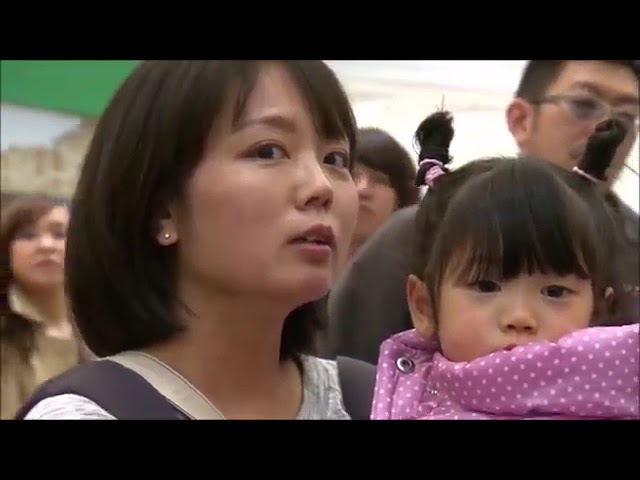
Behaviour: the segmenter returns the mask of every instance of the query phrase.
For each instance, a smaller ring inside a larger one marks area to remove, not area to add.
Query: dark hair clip
[[[444,163],[436,158],[427,158],[420,160],[418,172],[416,176],[416,185],[421,186],[425,185],[429,187],[433,187],[434,181],[439,177],[449,172]]]

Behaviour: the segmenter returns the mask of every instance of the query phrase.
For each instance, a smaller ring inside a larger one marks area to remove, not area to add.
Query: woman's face
[[[294,82],[285,69],[275,64],[268,64],[262,71],[239,122],[233,127],[230,112],[227,119],[216,126],[202,160],[188,182],[185,201],[173,209],[170,219],[161,230],[159,241],[165,244],[177,241],[179,254],[179,281],[199,284],[223,294],[262,297],[292,303],[292,307],[320,298],[328,291],[340,266],[345,260],[356,222],[358,206],[357,192],[349,170],[349,145],[347,139],[325,139],[319,135],[305,103]],[[171,240],[166,239],[165,234],[169,232]]]
[[[56,206],[34,223],[17,231],[10,247],[11,270],[15,282],[21,287],[28,290],[37,290],[62,288],[64,281],[64,263],[66,234],[69,218],[69,210],[63,206]]]
[[[354,239],[354,247],[359,247],[385,223],[398,207],[398,197],[391,184],[389,175],[361,164],[355,164],[354,169],[354,178],[357,188],[359,200],[359,212]]]

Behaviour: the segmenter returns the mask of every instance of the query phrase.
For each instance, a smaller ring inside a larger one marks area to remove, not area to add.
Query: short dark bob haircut
[[[82,168],[73,200],[66,252],[66,284],[73,315],[86,344],[98,357],[108,356],[124,351],[144,348],[171,338],[185,327],[176,312],[176,305],[180,304],[175,287],[176,249],[157,246],[152,222],[163,206],[182,197],[187,179],[201,160],[213,127],[229,106],[233,107],[233,122],[240,118],[265,61],[142,61],[118,89],[100,118]],[[306,102],[319,134],[329,139],[348,139],[352,153],[356,145],[356,123],[348,98],[334,72],[322,61],[278,61],[290,74]],[[295,358],[312,348],[317,330],[323,326],[315,311],[315,302],[295,309],[286,319],[282,337],[281,358]]]
[[[358,130],[357,137],[358,148],[356,154],[356,162],[374,170],[381,172],[389,177],[390,183],[398,198],[398,209],[414,204],[418,201],[420,192],[419,188],[415,186],[416,166],[409,153],[395,138],[385,131],[377,128],[362,128]]]

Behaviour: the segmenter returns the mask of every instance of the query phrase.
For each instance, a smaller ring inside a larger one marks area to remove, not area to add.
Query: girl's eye
[[[542,295],[552,298],[560,298],[571,292],[571,290],[565,287],[558,285],[550,285],[542,289]]]
[[[492,293],[500,291],[500,285],[493,281],[487,280],[479,280],[469,285],[474,289],[482,293]]]
[[[323,162],[338,168],[349,168],[349,158],[348,154],[341,152],[331,152],[330,154],[326,155]]]
[[[281,147],[277,145],[273,144],[265,144],[259,146],[255,148],[249,152],[248,156],[252,158],[256,158],[266,160],[279,160],[287,157],[287,152]]]

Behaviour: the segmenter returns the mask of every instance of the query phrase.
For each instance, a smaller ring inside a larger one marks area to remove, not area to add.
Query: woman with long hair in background
[[[27,197],[13,201],[2,210],[0,237],[0,278],[1,408],[1,419],[11,418],[39,384],[79,363],[81,356],[81,349],[70,318],[64,293],[64,257],[69,210],[67,206],[45,198]]]

